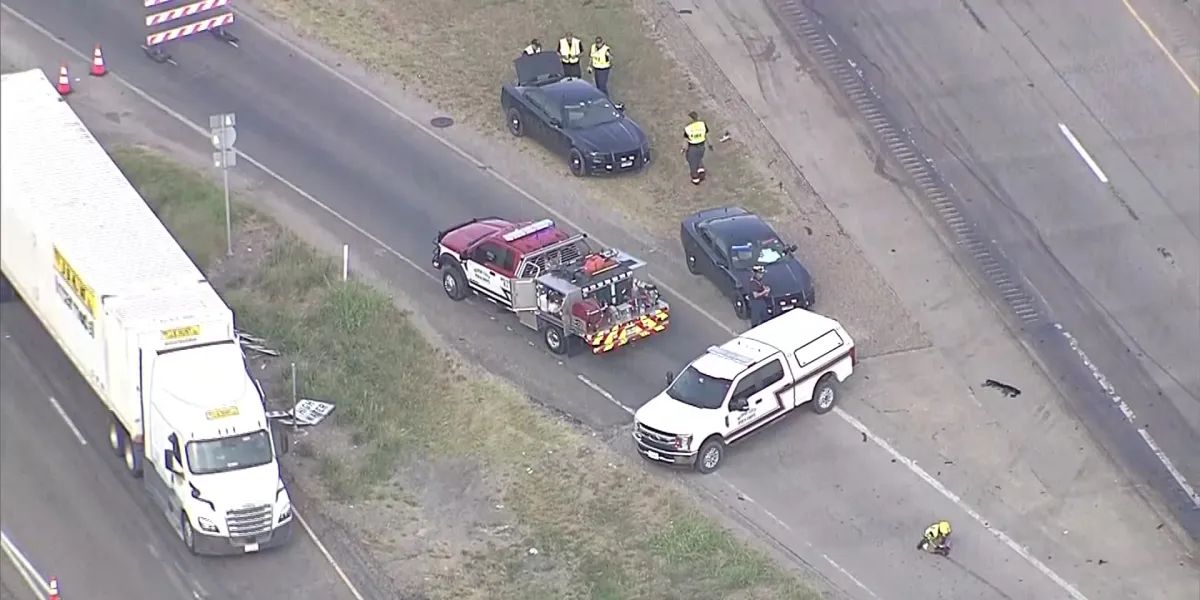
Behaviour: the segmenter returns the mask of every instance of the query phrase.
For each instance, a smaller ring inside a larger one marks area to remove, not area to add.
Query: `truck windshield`
[[[273,460],[273,450],[270,438],[264,429],[251,433],[231,437],[189,442],[186,446],[186,453],[189,467],[192,473],[198,475],[228,472],[268,464]]]
[[[676,400],[696,407],[708,409],[718,409],[723,405],[732,381],[711,377],[696,370],[693,366],[689,366],[674,381],[666,391],[667,395]]]

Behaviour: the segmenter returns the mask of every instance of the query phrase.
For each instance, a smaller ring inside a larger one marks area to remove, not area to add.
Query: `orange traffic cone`
[[[51,577],[48,583],[49,593],[48,600],[62,600],[59,591],[58,586],[58,582],[56,577]]]
[[[106,74],[106,68],[102,54],[100,45],[96,44],[94,51],[94,55],[90,71],[91,76],[102,76]]]
[[[68,69],[66,63],[62,63],[60,68],[57,86],[57,89],[60,94],[64,96],[70,94],[72,90]]]

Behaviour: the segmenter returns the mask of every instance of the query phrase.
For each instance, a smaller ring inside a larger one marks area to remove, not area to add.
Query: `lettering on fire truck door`
[[[468,262],[468,276],[472,285],[484,292],[495,300],[511,306],[511,294],[508,275],[504,273],[505,267],[504,263],[512,260],[510,251],[491,242],[485,242],[476,248]]]

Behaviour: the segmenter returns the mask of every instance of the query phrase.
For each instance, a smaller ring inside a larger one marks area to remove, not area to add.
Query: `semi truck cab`
[[[204,290],[186,289],[176,297],[166,296],[177,309],[176,315],[193,315],[192,319],[162,319],[154,306],[163,300],[114,302],[109,318],[100,322],[128,332],[126,358],[137,368],[118,372],[141,372],[137,389],[117,397],[140,398],[142,405],[115,412],[134,418],[135,422],[113,425],[121,454],[135,457],[134,473],[142,472],[146,489],[179,533],[186,546],[197,554],[236,554],[277,546],[290,540],[292,519],[290,498],[280,476],[271,427],[266,415],[263,391],[250,374],[234,330],[232,315],[207,285]],[[116,335],[110,338],[110,360],[121,355]],[[124,431],[142,432],[132,437]]]

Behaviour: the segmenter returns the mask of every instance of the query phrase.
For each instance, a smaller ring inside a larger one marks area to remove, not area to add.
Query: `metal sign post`
[[[236,166],[236,152],[234,145],[237,136],[235,127],[236,121],[234,112],[210,116],[210,138],[215,150],[213,157],[214,167],[222,170],[224,185],[224,197],[227,240],[227,256],[233,256],[232,245],[231,210],[228,177],[229,168]]]

